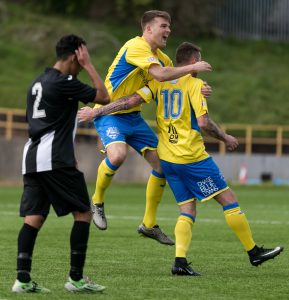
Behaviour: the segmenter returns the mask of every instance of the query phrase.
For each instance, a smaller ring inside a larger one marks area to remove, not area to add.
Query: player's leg
[[[235,196],[228,186],[220,170],[211,157],[209,157],[201,161],[194,163],[188,164],[188,167],[179,173],[182,180],[187,183],[188,187],[198,200],[205,201],[214,198],[223,206],[225,218],[229,226],[234,232],[240,240],[250,257],[250,261],[254,265],[260,264],[264,261],[277,255],[282,251],[283,247],[277,247],[273,249],[265,249],[257,247],[252,237],[251,230],[245,215],[240,209],[239,205]]]
[[[87,280],[83,275],[83,270],[85,262],[87,250],[87,246],[89,238],[89,232],[90,224],[92,216],[91,211],[81,212],[76,211],[72,213],[74,217],[74,223],[71,231],[70,240],[70,269],[68,281],[65,284],[65,289],[71,292],[99,292],[104,291],[105,287]]]
[[[167,235],[165,235],[157,224],[156,220],[157,210],[162,197],[166,181],[162,172],[159,159],[156,150],[158,141],[156,135],[143,119],[140,114],[135,114],[133,117],[132,127],[133,131],[127,138],[127,143],[145,158],[149,163],[153,169],[148,180],[146,192],[146,204],[145,213],[142,224],[138,228],[139,233],[145,236],[156,240],[163,244],[174,245],[174,241],[170,239]]]
[[[30,271],[31,273],[32,257],[34,248],[38,233],[44,222],[49,211],[49,205],[46,201],[46,198],[34,177],[29,175],[24,175],[24,190],[21,201],[20,210],[20,214],[24,219],[24,223],[18,234],[17,268],[17,278],[12,288],[12,291],[18,293],[32,292],[39,293],[44,293],[51,291],[39,285],[31,280]]]
[[[97,175],[96,186],[95,191],[92,197],[93,204],[100,205],[104,203],[104,195],[105,191],[110,184],[113,177],[119,167],[124,161],[127,155],[127,145],[124,143],[112,143],[114,144],[109,144],[106,148],[107,157],[103,160],[99,166]]]
[[[233,231],[239,239],[246,251],[248,251],[254,248],[256,244],[253,239],[250,227],[245,214],[241,210],[237,200],[231,189],[228,188],[227,190],[223,191],[214,197],[217,202],[222,205],[224,213],[225,219],[228,225]]]
[[[119,167],[125,160],[127,154],[126,135],[130,132],[131,126],[128,119],[126,121],[126,116],[118,115],[112,115],[110,116],[104,116],[96,118],[94,122],[95,127],[99,135],[106,150],[107,156],[101,163],[98,169],[95,190],[92,199],[93,222],[99,229],[103,230],[107,229],[107,221],[104,210],[104,195],[111,182],[114,175]]]
[[[173,275],[181,275],[196,276],[201,275],[194,271],[189,265],[187,261],[187,253],[191,242],[192,236],[192,228],[195,221],[196,215],[196,202],[194,198],[194,195],[186,185],[185,181],[179,176],[184,170],[188,166],[182,165],[172,164],[168,162],[162,161],[161,162],[162,167],[169,185],[174,195],[180,210],[180,214],[177,220],[174,231],[175,235],[175,260],[171,271]]]
[[[69,274],[70,278],[74,281],[78,281],[83,278],[83,271],[86,255],[88,241],[89,235],[89,231],[91,219],[91,213],[92,212],[88,211],[83,213],[77,212],[72,213],[74,217],[74,222],[73,226],[71,230],[70,241],[70,250],[71,248],[70,257],[70,270]]]
[[[115,143],[109,144],[106,148],[107,156],[101,163],[98,169],[96,182],[95,191],[92,197],[92,201],[93,221],[96,226],[100,229],[103,230],[107,229],[107,220],[105,216],[104,207],[104,195],[106,190],[109,186],[111,182],[114,175],[119,167],[124,161],[127,155],[127,145],[124,143]]]
[[[64,216],[73,213],[74,221],[71,231],[70,238],[70,265],[69,278],[64,287],[69,291],[74,292],[83,292],[87,291],[92,292],[98,292],[104,289],[104,287],[86,281],[83,276],[83,270],[86,256],[90,224],[92,216],[90,205],[90,201],[83,173],[75,168],[65,168],[61,169],[57,169],[51,172],[44,172],[42,185],[46,192],[48,198],[58,216]]]
[[[192,201],[187,203],[179,205],[180,211],[180,215],[178,218],[175,228],[175,242],[176,248],[175,257],[175,261],[172,268],[172,275],[178,275],[199,276],[200,274],[194,271],[189,265],[187,261],[187,253],[191,243],[192,235],[192,231],[193,225],[195,221],[196,215],[196,201]]]
[[[283,248],[279,246],[272,249],[267,249],[262,247],[258,247],[254,241],[252,235],[250,227],[245,214],[241,210],[239,205],[237,199],[231,189],[227,189],[214,197],[217,201],[217,202],[221,204],[223,208],[225,219],[228,225],[233,231],[239,239],[249,256],[252,265],[257,266],[262,263],[269,259],[271,259],[278,255],[282,252]]]
[[[163,244],[170,245],[174,245],[174,241],[165,234],[161,230],[156,221],[157,211],[159,204],[161,200],[166,183],[166,179],[164,177],[161,170],[160,163],[156,150],[146,150],[144,155],[145,159],[149,162],[153,169],[151,173],[147,183],[146,194],[146,201],[145,212],[142,224],[138,228],[138,232],[143,235],[150,238],[154,239]]]
[[[157,209],[162,197],[166,183],[166,180],[162,172],[159,159],[156,150],[146,150],[144,154],[144,158],[146,159],[153,169],[151,173],[147,183],[146,194],[146,205],[145,212],[143,220],[143,223],[146,227],[151,228],[156,225],[156,221]]]

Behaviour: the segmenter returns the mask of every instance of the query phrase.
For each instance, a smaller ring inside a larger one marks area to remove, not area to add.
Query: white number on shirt
[[[33,107],[33,114],[32,118],[36,119],[37,118],[41,118],[46,117],[46,113],[44,109],[40,110],[39,107],[40,103],[42,99],[42,90],[43,90],[42,86],[40,82],[38,82],[34,84],[32,88],[32,95],[36,95],[36,96]]]

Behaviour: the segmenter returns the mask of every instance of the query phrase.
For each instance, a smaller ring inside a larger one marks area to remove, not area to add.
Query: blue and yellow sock
[[[156,219],[157,209],[162,197],[165,185],[166,185],[166,181],[165,176],[153,170],[150,176],[147,184],[146,195],[146,203],[145,214],[143,219],[143,223],[146,227],[151,228],[156,225]]]
[[[176,251],[175,256],[179,258],[186,258],[187,252],[189,248],[191,242],[192,236],[192,226],[195,221],[195,219],[192,215],[188,214],[181,213],[177,221],[175,228],[175,239]]]
[[[96,186],[94,195],[92,197],[92,202],[95,204],[102,204],[104,201],[104,195],[105,191],[110,184],[114,174],[115,174],[118,168],[118,166],[116,166],[112,165],[107,157],[101,162],[99,166],[98,171],[96,182]]]
[[[247,251],[253,249],[256,244],[255,243],[252,236],[251,230],[249,224],[245,215],[240,209],[239,205],[236,201],[235,203],[230,204],[223,207],[225,218],[226,221],[229,226],[234,232],[237,236],[246,250]]]

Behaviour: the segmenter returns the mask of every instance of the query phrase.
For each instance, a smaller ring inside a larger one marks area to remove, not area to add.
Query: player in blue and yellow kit
[[[87,114],[91,113],[90,120],[95,115],[100,115],[115,111],[123,106],[132,107],[144,101],[148,102],[154,99],[157,105],[157,122],[159,133],[158,154],[161,160],[161,166],[167,180],[173,192],[180,210],[180,214],[175,227],[176,249],[175,261],[172,268],[172,274],[194,276],[200,275],[191,268],[187,262],[186,256],[191,242],[192,228],[196,218],[196,200],[203,202],[207,200],[214,199],[222,206],[226,222],[240,240],[243,246],[248,253],[251,264],[257,266],[267,260],[279,255],[284,248],[279,246],[272,249],[268,249],[257,246],[253,239],[249,224],[245,215],[241,210],[236,197],[227,184],[220,170],[213,160],[206,151],[200,129],[204,131],[209,135],[223,141],[229,151],[235,150],[238,145],[237,139],[225,133],[209,118],[206,100],[201,93],[203,81],[190,75],[187,75],[179,79],[161,83],[153,81],[133,95],[119,100],[102,108],[102,110],[94,111],[88,109]],[[176,60],[178,65],[192,64],[200,60],[200,49],[192,44],[184,42],[177,50]]]
[[[173,241],[162,232],[156,223],[157,208],[161,198],[166,181],[163,175],[156,150],[157,144],[157,139],[154,133],[140,115],[141,105],[129,109],[125,109],[112,115],[97,117],[94,121],[95,127],[104,145],[107,156],[101,163],[98,169],[95,192],[92,198],[93,219],[96,226],[104,231],[107,227],[107,221],[104,212],[104,194],[117,170],[124,161],[128,150],[128,145],[132,147],[146,159],[153,169],[147,184],[146,197],[146,208],[143,222],[138,229],[138,232],[165,244],[174,245]],[[174,68],[169,57],[159,49],[166,47],[166,42],[170,32],[170,17],[168,13],[161,11],[147,11],[143,16],[141,22],[143,33],[142,37],[136,37],[125,43],[118,53],[109,69],[105,83],[112,102],[119,98],[133,93],[145,85],[154,78],[158,81],[163,81],[175,79],[192,72],[211,71],[211,66],[205,62],[199,62],[193,65]]]

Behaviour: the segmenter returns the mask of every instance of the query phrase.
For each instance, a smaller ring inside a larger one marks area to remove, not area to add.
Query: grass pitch
[[[241,207],[249,219],[255,240],[259,244],[268,247],[279,245],[285,246],[285,251],[278,257],[256,268],[250,265],[247,255],[241,245],[225,223],[221,207],[213,201],[198,205],[198,217],[193,229],[193,238],[188,258],[195,270],[203,274],[199,277],[174,277],[169,273],[174,257],[174,247],[161,245],[155,241],[138,236],[136,230],[142,219],[145,201],[145,185],[119,185],[113,184],[107,193],[106,212],[108,217],[109,227],[107,231],[99,231],[92,224],[85,272],[92,280],[107,287],[103,293],[95,295],[86,294],[76,295],[66,292],[63,287],[69,268],[69,241],[70,229],[73,221],[71,216],[57,218],[52,211],[39,234],[33,257],[32,276],[37,282],[51,289],[52,293],[47,295],[31,294],[14,295],[10,291],[15,278],[17,236],[23,220],[18,217],[18,209],[22,188],[0,188],[0,296],[0,300],[21,299],[89,299],[96,298],[104,300],[117,299],[133,300],[142,299],[235,299],[289,299],[288,235],[289,223],[289,210],[288,187],[238,187],[234,189],[238,196]],[[158,223],[165,232],[173,237],[174,226],[178,215],[178,210],[168,186],[158,214]],[[94,187],[89,186],[91,194]]]

